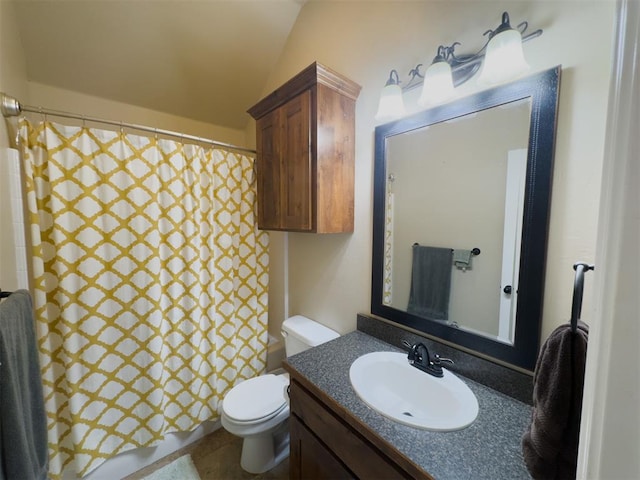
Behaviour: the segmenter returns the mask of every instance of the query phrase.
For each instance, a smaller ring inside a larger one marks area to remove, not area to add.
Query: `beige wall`
[[[16,225],[10,208],[12,191],[12,179],[15,180],[15,169],[17,162],[12,162],[8,157],[8,149],[11,144],[10,139],[14,136],[14,132],[7,128],[7,124],[0,118],[0,226],[0,289],[9,291],[26,287],[17,274],[18,269],[22,268],[16,260],[24,251],[24,245],[19,246],[14,235]],[[16,29],[14,7],[12,3],[0,0],[0,91],[16,95],[25,96],[27,91],[26,80],[26,70],[23,51],[19,35]]]
[[[497,27],[502,10],[509,10],[513,25],[527,19],[531,27],[544,29],[544,35],[525,44],[525,53],[533,71],[541,71],[559,64],[563,66],[561,86],[545,292],[543,337],[569,318],[573,283],[573,263],[578,260],[593,261],[594,256],[608,89],[615,4],[611,1],[589,2],[544,2],[466,2],[449,1],[445,2],[309,2],[303,7],[278,64],[263,93],[268,93],[312,62],[319,61],[351,78],[363,87],[357,104],[356,131],[355,229],[353,234],[327,235],[289,234],[289,314],[304,314],[344,333],[355,329],[356,313],[370,311],[373,145],[374,119],[379,93],[392,67],[404,73],[418,63],[429,63],[439,45],[460,41],[459,53],[474,51],[482,45],[484,30]],[[282,234],[274,234],[272,262],[283,263]],[[284,294],[279,299],[272,295],[272,331],[280,320],[273,311],[284,312]],[[589,313],[591,282],[586,282],[584,317]],[[272,284],[272,292],[284,290]],[[283,281],[273,276],[272,282]]]
[[[20,100],[34,106],[42,106],[49,109],[71,112],[94,117],[153,127],[197,136],[235,145],[242,146],[246,145],[246,135],[244,131],[214,125],[190,119],[114,101],[45,85],[35,82],[28,82],[28,100]],[[102,129],[111,127],[97,126]],[[66,124],[74,120],[65,120]],[[56,121],[55,116],[50,119]]]
[[[12,2],[0,1],[0,91],[15,96],[25,96],[27,92],[26,77],[26,65],[24,57],[24,53],[19,34],[17,30],[14,6]],[[3,120],[0,124],[0,147],[9,147],[9,137],[5,123]]]

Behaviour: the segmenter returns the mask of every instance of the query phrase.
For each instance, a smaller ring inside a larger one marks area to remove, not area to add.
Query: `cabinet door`
[[[343,479],[353,479],[355,478],[331,452],[293,415],[290,418],[291,445],[290,464],[290,479],[296,480],[299,479],[309,480],[318,479],[330,479],[334,480]]]
[[[324,401],[309,392],[293,377],[290,383],[290,395],[291,421],[296,420],[291,425],[291,478],[323,478],[327,479],[356,477],[364,480],[375,479],[402,479],[431,478],[427,474],[417,473],[415,465],[410,465],[408,470],[398,463],[398,459],[406,464],[406,459],[399,455],[389,456],[336,414]],[[317,476],[313,474],[316,470],[339,468],[342,473],[333,475],[321,473]],[[298,477],[294,472],[303,472]],[[320,460],[312,460],[315,455]],[[325,453],[331,457],[326,457]]]
[[[311,93],[307,90],[285,104],[279,109],[281,116],[282,127],[281,176],[281,188],[280,192],[282,228],[295,231],[309,231],[313,229],[313,198],[314,192],[310,137],[311,121],[310,123]]]
[[[281,163],[280,142],[281,130],[279,118],[279,110],[275,110],[256,121],[257,160],[258,220],[259,229],[273,229],[277,230],[281,228],[281,212],[280,208],[281,200]]]

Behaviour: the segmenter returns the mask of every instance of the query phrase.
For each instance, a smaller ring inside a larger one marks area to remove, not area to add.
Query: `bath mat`
[[[185,455],[145,477],[143,480],[200,480],[199,475],[191,459],[190,455]]]

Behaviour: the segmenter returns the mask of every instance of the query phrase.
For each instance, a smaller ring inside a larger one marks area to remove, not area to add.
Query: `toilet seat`
[[[226,394],[222,404],[222,410],[228,419],[239,424],[249,424],[263,422],[273,418],[288,406],[288,396],[286,391],[289,383],[287,378],[283,375],[267,374],[244,381],[234,387]]]

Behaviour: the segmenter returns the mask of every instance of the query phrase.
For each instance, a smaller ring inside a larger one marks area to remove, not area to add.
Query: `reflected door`
[[[505,202],[502,269],[501,282],[499,322],[498,340],[509,344],[513,343],[515,332],[515,323],[518,287],[518,277],[520,258],[520,239],[522,235],[522,224],[525,188],[527,153],[527,149],[517,149],[508,151]]]

